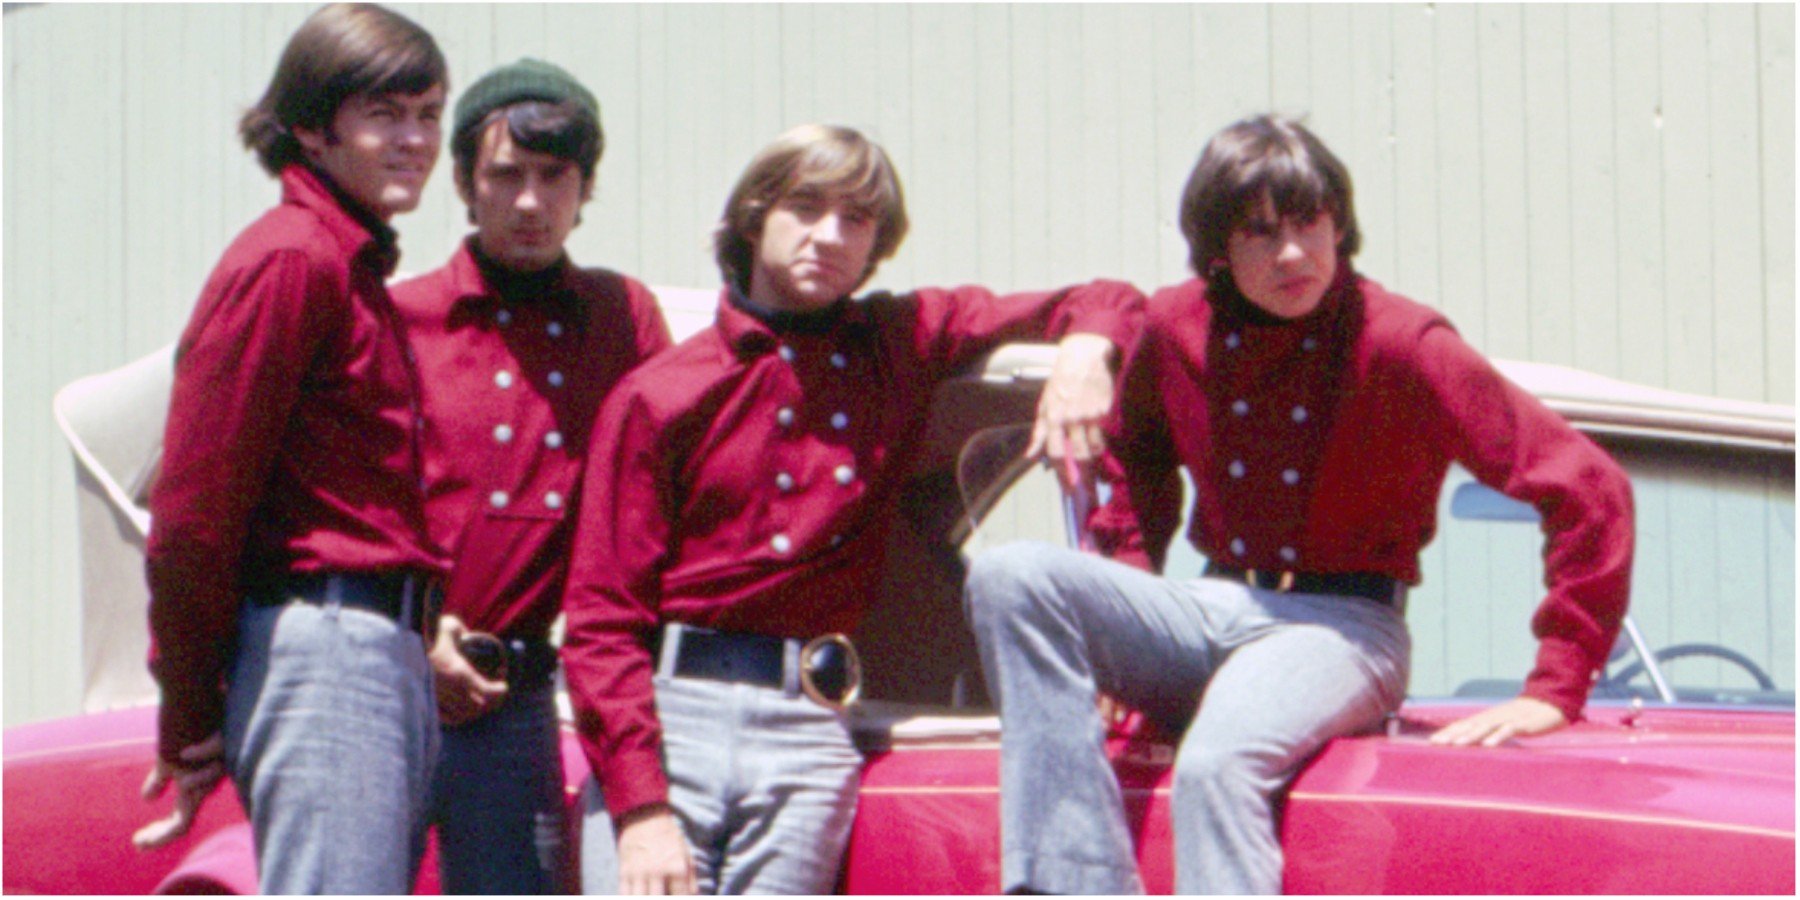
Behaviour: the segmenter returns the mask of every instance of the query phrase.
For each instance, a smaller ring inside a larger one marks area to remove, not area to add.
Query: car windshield
[[[1599,441],[1624,466],[1633,482],[1638,523],[1630,616],[1657,665],[1649,668],[1624,634],[1592,696],[1595,703],[1644,702],[1794,708],[1795,595],[1794,470],[1792,450],[1746,449],[1675,439],[1602,437]],[[1453,466],[1440,499],[1437,535],[1421,557],[1422,583],[1410,592],[1407,617],[1414,641],[1410,694],[1414,699],[1511,697],[1534,662],[1536,647],[1528,622],[1544,594],[1542,536],[1536,511],[1476,482],[1468,472]],[[1005,457],[1005,443],[1022,445],[1017,434],[1003,439],[998,430],[964,451],[964,496],[983,517],[964,547],[970,553],[1020,537],[1069,544],[1064,508],[1054,478],[1040,467],[1027,471],[969,462],[979,456]],[[1185,539],[1185,521],[1168,555],[1166,574],[1192,577],[1205,560]],[[1003,494],[993,488],[995,478],[1011,480]]]

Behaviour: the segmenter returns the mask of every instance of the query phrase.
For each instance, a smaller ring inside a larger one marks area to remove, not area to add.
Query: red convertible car
[[[1286,890],[1301,893],[1795,893],[1794,542],[1794,409],[1674,394],[1544,365],[1502,364],[1506,373],[1608,448],[1633,476],[1639,513],[1632,621],[1581,722],[1560,732],[1489,749],[1435,747],[1424,738],[1436,726],[1516,692],[1532,658],[1527,622],[1541,591],[1535,513],[1454,471],[1446,486],[1424,581],[1408,603],[1415,645],[1412,699],[1381,733],[1335,740],[1312,761],[1286,795],[1281,824],[1287,855]],[[1009,347],[943,392],[893,533],[883,600],[857,639],[870,678],[856,717],[867,758],[858,817],[839,885],[845,893],[993,893],[999,888],[998,723],[987,704],[958,598],[965,553],[1016,537],[1067,540],[1062,502],[1049,476],[1016,462],[1016,423],[1029,415],[1045,369],[1046,347]],[[75,453],[81,489],[89,714],[10,728],[4,734],[4,890],[25,893],[255,892],[248,828],[229,788],[214,796],[188,838],[151,854],[132,850],[130,832],[162,811],[136,799],[153,754],[154,694],[142,672],[144,615],[139,558],[167,359],[163,356],[65,388],[56,408]],[[1110,741],[1137,831],[1140,864],[1150,891],[1168,891],[1173,880],[1168,814],[1171,744],[1121,716]],[[571,734],[564,740],[569,803],[576,808],[587,771]],[[1198,573],[1202,560],[1172,553],[1167,571]],[[435,869],[428,859],[418,888],[436,890]]]

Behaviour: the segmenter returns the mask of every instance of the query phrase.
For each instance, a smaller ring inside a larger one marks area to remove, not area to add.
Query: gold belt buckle
[[[1285,593],[1291,591],[1295,580],[1295,573],[1291,570],[1286,570],[1281,572],[1274,590]],[[1254,589],[1262,587],[1258,582],[1258,570],[1249,568],[1246,572],[1246,584]]]
[[[837,712],[842,712],[859,700],[862,675],[860,659],[850,639],[842,633],[831,633],[816,637],[805,644],[800,651],[799,668],[799,682],[803,694],[815,703]],[[844,654],[846,686],[842,696],[837,699],[828,698],[819,688],[814,679],[811,660],[815,652],[829,645],[836,645]]]

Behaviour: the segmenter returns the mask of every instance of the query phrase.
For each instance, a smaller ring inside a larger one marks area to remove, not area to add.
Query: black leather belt
[[[1395,608],[1403,590],[1402,584],[1391,577],[1373,573],[1338,573],[1322,574],[1235,568],[1208,561],[1203,572],[1203,576],[1241,582],[1256,588],[1284,592],[1359,596]]]
[[[500,649],[504,654],[506,683],[515,688],[535,688],[548,681],[556,671],[556,648],[540,637],[499,637]]]
[[[288,573],[269,585],[251,592],[251,600],[259,605],[272,606],[296,601],[322,605],[334,601],[346,607],[365,610],[385,616],[422,635],[430,636],[434,633],[442,599],[441,581],[435,576],[417,572],[354,573],[335,572]]]
[[[739,683],[799,692],[828,708],[841,709],[855,702],[860,690],[861,666],[853,645],[841,634],[826,635],[807,641],[756,634],[723,632],[672,623],[659,632],[656,653],[662,661],[662,670],[679,677]],[[790,659],[798,668],[789,670]]]

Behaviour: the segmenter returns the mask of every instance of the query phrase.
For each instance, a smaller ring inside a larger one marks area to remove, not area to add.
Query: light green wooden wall
[[[569,67],[597,92],[609,138],[597,196],[571,246],[576,259],[618,267],[655,284],[709,287],[717,278],[706,251],[709,228],[733,179],[756,148],[790,125],[819,119],[859,126],[885,145],[902,170],[915,229],[876,281],[885,286],[975,281],[1012,289],[1114,275],[1150,287],[1185,277],[1176,197],[1205,137],[1240,116],[1267,109],[1303,114],[1352,167],[1366,239],[1360,267],[1395,289],[1442,308],[1490,355],[1568,364],[1682,391],[1794,402],[1794,13],[1790,6],[631,5],[395,5],[435,33],[452,63],[453,92],[493,65],[531,54]],[[49,424],[49,398],[58,385],[144,354],[175,337],[205,274],[233,233],[273,200],[273,187],[233,139],[236,115],[260,93],[284,42],[310,5],[13,5],[4,14],[4,720],[10,723],[73,710],[76,693],[74,524],[70,459]],[[399,221],[407,270],[420,271],[444,259],[465,224],[442,166],[420,211]]]

